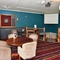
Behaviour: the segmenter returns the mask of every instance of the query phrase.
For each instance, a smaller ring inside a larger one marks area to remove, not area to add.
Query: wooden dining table
[[[17,57],[17,60],[19,60],[19,56],[17,52],[17,47],[19,46],[23,47],[22,46],[24,43],[33,42],[33,39],[26,37],[16,37],[15,39],[13,38],[7,39],[7,41],[6,41],[9,46],[10,44],[12,53],[11,56],[12,54],[12,59],[10,60],[15,60]],[[15,51],[16,49],[16,53]]]
[[[33,39],[26,37],[16,37],[15,39],[13,38],[7,39],[6,43],[7,41],[7,44],[14,46],[22,46],[22,44],[30,42],[34,41],[33,40]]]

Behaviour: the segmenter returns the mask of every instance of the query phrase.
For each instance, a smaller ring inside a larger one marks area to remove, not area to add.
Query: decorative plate
[[[8,21],[10,20],[6,19],[5,18],[4,23],[8,23]]]

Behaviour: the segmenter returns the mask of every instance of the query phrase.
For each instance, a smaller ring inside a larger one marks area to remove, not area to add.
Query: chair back
[[[36,52],[37,42],[30,42],[23,44],[21,49],[21,47],[18,47],[18,53],[20,56],[21,57],[24,59],[28,59],[32,58],[36,56]]]
[[[15,38],[19,36],[17,35],[15,36],[14,34],[9,34],[8,37],[8,39],[13,38]]]
[[[13,34],[9,34],[8,37],[8,39],[13,38]]]
[[[12,30],[11,34],[8,35],[9,40],[10,38],[14,38],[18,37],[17,31],[16,30]]]
[[[26,29],[26,37],[28,37],[30,35],[28,34],[35,33],[35,29],[31,29],[30,27],[30,30],[27,26]]]
[[[33,40],[33,41],[37,41],[38,39],[38,35],[36,34],[30,34],[29,37],[30,38],[34,39]]]
[[[24,52],[26,55],[25,56],[29,58],[35,57],[36,53],[36,50],[37,42],[28,42],[30,43],[26,43],[22,45],[22,47],[24,51]]]

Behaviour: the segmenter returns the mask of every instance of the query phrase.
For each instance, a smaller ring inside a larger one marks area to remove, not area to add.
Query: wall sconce
[[[17,20],[18,22],[18,17]]]
[[[27,15],[24,17],[27,18]]]

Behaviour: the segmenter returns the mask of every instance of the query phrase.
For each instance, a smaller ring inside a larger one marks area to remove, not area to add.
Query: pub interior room
[[[1,0],[0,3],[0,60],[60,60],[60,8],[59,3],[60,5],[60,0],[42,0],[36,1],[38,0],[34,1],[36,0],[9,0],[11,1],[7,0]]]

